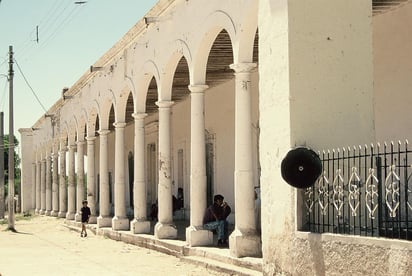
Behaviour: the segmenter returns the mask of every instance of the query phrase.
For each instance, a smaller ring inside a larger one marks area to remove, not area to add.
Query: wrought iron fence
[[[307,214],[307,230],[319,233],[338,233],[354,235],[381,237],[412,240],[412,183],[412,160],[411,151],[408,147],[408,141],[396,143],[369,145],[350,148],[344,148],[320,152],[319,155],[322,161],[323,173],[318,179],[315,185],[305,190],[305,203]]]

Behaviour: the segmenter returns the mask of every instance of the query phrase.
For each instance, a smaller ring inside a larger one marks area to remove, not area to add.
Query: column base
[[[150,221],[139,221],[135,219],[134,220],[130,222],[130,229],[133,234],[145,234],[150,233]]]
[[[97,216],[93,215],[92,214],[89,218],[89,224],[96,224],[97,222]]]
[[[239,258],[244,257],[262,257],[262,248],[260,236],[257,235],[256,232],[246,233],[242,233],[239,229],[235,229],[232,233],[229,238],[229,242],[230,254],[231,256]]]
[[[58,213],[60,212],[54,210],[51,212],[51,216],[56,217],[58,217]]]
[[[39,211],[40,216],[41,215],[44,215],[46,211],[42,209]]]
[[[67,212],[60,211],[58,214],[58,217],[61,218],[65,218],[67,214]]]
[[[75,216],[74,220],[77,222],[81,222],[81,217],[83,216],[79,213],[76,213]]]
[[[177,229],[175,225],[171,224],[165,224],[158,222],[155,226],[154,232],[154,236],[159,239],[176,239],[177,237]]]
[[[187,244],[191,247],[200,246],[205,246],[212,245],[213,243],[213,233],[210,231],[202,229],[201,227],[190,226],[186,228],[186,240]]]
[[[116,231],[119,230],[129,230],[130,223],[128,218],[124,217],[120,217],[114,216],[112,220],[112,229]]]
[[[40,214],[40,210],[39,209],[35,209],[35,214]]]
[[[111,227],[112,225],[112,218],[110,217],[105,217],[99,216],[97,219],[97,226],[98,228],[107,227]]]
[[[51,210],[46,210],[45,213],[46,216],[51,216]]]
[[[74,220],[75,218],[75,213],[73,213],[67,212],[66,217],[67,220]]]

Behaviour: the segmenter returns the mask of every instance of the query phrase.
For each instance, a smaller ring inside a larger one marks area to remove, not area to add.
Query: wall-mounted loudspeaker
[[[307,188],[313,185],[322,173],[322,164],[320,159],[317,153],[310,149],[303,147],[298,147],[289,151],[281,163],[281,173],[283,178],[287,183],[296,188]]]

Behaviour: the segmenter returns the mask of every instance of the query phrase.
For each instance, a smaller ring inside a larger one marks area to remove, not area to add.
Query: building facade
[[[183,217],[191,222],[186,231],[187,246],[203,246],[212,244],[212,233],[202,228],[203,213],[215,194],[223,194],[233,211],[228,220],[235,226],[229,238],[230,254],[235,257],[262,257],[264,275],[280,273],[295,275],[353,274],[406,275],[411,273],[412,244],[408,241],[329,234],[316,234],[305,231],[304,192],[287,185],[281,177],[280,164],[286,153],[295,146],[305,146],[318,150],[326,148],[369,143],[379,140],[407,138],[411,134],[407,115],[398,116],[399,107],[407,111],[410,63],[408,59],[411,40],[407,35],[411,21],[412,4],[382,6],[376,1],[335,1],[317,0],[307,4],[297,0],[251,0],[205,1],[161,0],[133,28],[86,72],[31,128],[20,130],[22,150],[22,211],[33,210],[41,214],[63,217],[69,220],[78,220],[82,200],[87,198],[92,211],[91,223],[117,230],[130,230],[133,234],[150,233],[149,213],[152,205],[158,205],[158,221],[152,234],[158,239],[172,239],[178,237],[173,218],[173,196],[183,189]],[[257,223],[255,192],[258,188],[261,194],[261,222]]]

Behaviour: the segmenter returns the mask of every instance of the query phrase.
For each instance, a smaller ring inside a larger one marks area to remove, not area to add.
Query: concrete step
[[[205,247],[188,247],[185,241],[177,240],[160,240],[149,234],[133,234],[129,231],[113,231],[110,227],[102,228],[97,228],[96,225],[87,225],[88,230],[97,235],[109,238],[113,240],[120,241],[127,243],[154,250],[180,258],[185,261],[197,264],[218,272],[223,272],[230,275],[237,275],[241,276],[252,275],[262,275],[262,258],[255,258],[251,257],[237,258],[230,256],[230,252],[228,248],[219,248],[211,246]],[[81,223],[66,220],[64,225],[71,230],[80,232],[81,227]]]
[[[203,257],[195,256],[185,256],[180,258],[182,259],[180,260],[190,263],[205,267],[208,269],[224,273],[235,276],[262,276],[262,272],[242,267],[212,259],[208,259]]]

